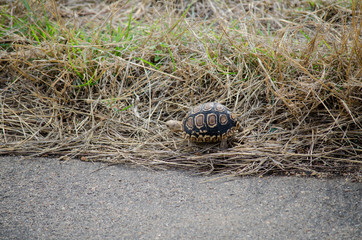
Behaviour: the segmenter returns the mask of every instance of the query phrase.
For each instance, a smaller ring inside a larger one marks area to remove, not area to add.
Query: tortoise
[[[208,143],[217,142],[221,142],[221,148],[227,148],[227,139],[234,135],[235,131],[239,129],[240,125],[239,121],[237,119],[236,114],[232,113],[228,108],[221,104],[216,102],[208,102],[203,104],[196,106],[188,113],[182,121],[170,120],[166,122],[166,126],[173,132],[182,132],[184,138],[192,142],[204,142]]]

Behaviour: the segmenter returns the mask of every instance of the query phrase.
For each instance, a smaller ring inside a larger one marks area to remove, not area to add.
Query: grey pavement
[[[361,239],[361,183],[353,183],[342,178],[332,179],[323,179],[288,177],[271,177],[259,178],[255,177],[214,179],[215,177],[198,176],[191,172],[171,171],[156,171],[120,165],[110,166],[100,163],[87,163],[76,160],[62,161],[41,158],[31,159],[23,159],[19,157],[0,157],[0,239]]]

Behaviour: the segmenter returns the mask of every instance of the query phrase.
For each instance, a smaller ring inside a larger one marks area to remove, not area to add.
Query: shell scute
[[[226,139],[232,136],[239,127],[239,123],[235,114],[231,112],[223,105],[219,103],[213,102],[208,102],[195,107],[189,112],[185,118],[182,123],[184,134],[184,138],[185,138],[193,142],[218,142]]]

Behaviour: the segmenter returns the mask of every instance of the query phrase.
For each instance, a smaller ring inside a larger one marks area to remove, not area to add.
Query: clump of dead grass
[[[140,0],[130,2],[125,1],[83,3],[74,1],[39,3],[35,1],[8,2],[1,6],[0,51],[0,118],[0,154],[43,155],[59,155],[63,158],[78,157],[86,161],[103,161],[111,163],[127,163],[156,168],[176,167],[210,173],[224,173],[234,175],[242,175],[275,173],[319,175],[336,175],[351,174],[360,178],[362,147],[361,15],[361,6],[357,2],[311,1],[307,2],[273,1],[164,1]],[[219,101],[238,113],[243,130],[237,134],[233,147],[225,151],[218,151],[212,146],[187,147],[181,138],[170,133],[164,126],[164,122],[171,119],[182,119],[190,106],[207,101]]]

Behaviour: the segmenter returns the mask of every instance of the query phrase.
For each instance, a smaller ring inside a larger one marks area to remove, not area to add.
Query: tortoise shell
[[[224,140],[233,135],[236,130],[239,129],[239,123],[235,114],[233,113],[223,105],[219,103],[213,102],[209,102],[197,106],[192,109],[186,116],[182,122],[183,137],[193,142],[219,142]]]

